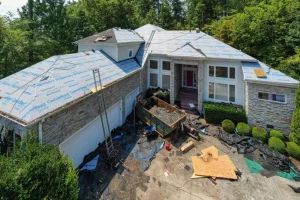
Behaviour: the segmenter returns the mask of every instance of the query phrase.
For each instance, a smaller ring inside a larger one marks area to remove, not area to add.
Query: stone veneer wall
[[[148,80],[147,82],[148,78],[148,62],[146,62],[145,66],[142,68],[141,73],[140,80],[141,78],[141,86],[140,91],[143,92],[141,91],[146,91],[148,88]]]
[[[273,128],[279,130],[286,134],[290,134],[290,125],[292,117],[293,112],[295,107],[295,100],[297,88],[293,88],[287,87],[266,85],[246,82],[245,85],[245,107],[248,117],[248,123],[251,125],[261,126],[265,128],[269,131],[270,129],[267,128],[267,124],[275,127]],[[275,94],[279,94],[286,95],[286,103],[279,103],[268,101],[258,99],[258,92],[263,92]]]
[[[99,114],[98,113],[97,95],[93,95],[58,113],[46,119],[43,125],[43,143],[50,143],[58,145],[96,118]],[[135,89],[140,86],[140,71],[128,77],[115,84],[108,87],[103,90],[105,97],[105,101],[107,109],[114,105],[122,99],[123,122],[125,122],[125,97],[131,92]]]
[[[198,71],[197,79],[198,77],[198,110],[202,110],[203,103],[204,89],[204,67],[202,61],[198,66],[197,73]]]
[[[182,84],[182,65],[180,64],[174,64],[172,61],[171,63],[171,67],[170,84],[170,103],[173,104],[174,104],[175,101],[179,90]]]

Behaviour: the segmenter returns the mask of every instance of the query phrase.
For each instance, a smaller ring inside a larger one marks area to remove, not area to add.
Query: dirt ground
[[[282,200],[286,199],[293,200],[299,199],[300,195],[294,192],[287,184],[300,188],[300,183],[291,181],[277,176],[268,178],[259,174],[254,174],[250,173],[245,163],[243,155],[238,154],[236,149],[225,144],[214,137],[219,133],[218,127],[211,125],[207,128],[210,136],[201,135],[201,140],[197,141],[185,134],[175,135],[171,135],[164,139],[159,137],[148,140],[143,135],[144,123],[138,123],[136,132],[130,120],[113,135],[118,135],[123,131],[124,137],[114,142],[119,151],[119,158],[125,165],[120,162],[120,166],[116,169],[110,169],[105,163],[105,155],[99,147],[100,158],[96,170],[91,172],[81,172],[79,181],[80,185],[80,199],[103,199],[107,200],[118,199],[158,200],[171,199],[197,200],[195,199],[236,200],[243,199]],[[219,154],[228,154],[235,165],[242,173],[242,177],[236,181],[232,181],[225,179],[217,179],[214,184],[209,178],[191,179],[193,172],[193,168],[191,160],[191,156],[200,156],[201,150],[213,145],[219,150]],[[151,151],[163,140],[171,143],[171,150],[162,149],[156,154],[147,170],[141,170],[141,164],[147,156],[147,152]],[[195,147],[185,154],[180,151],[180,147],[190,141],[194,141]]]
[[[162,107],[159,107],[155,105],[148,111],[157,117],[161,120],[168,124],[172,124],[173,123],[179,119],[183,116],[182,114],[174,111],[175,112],[170,112],[170,111]]]

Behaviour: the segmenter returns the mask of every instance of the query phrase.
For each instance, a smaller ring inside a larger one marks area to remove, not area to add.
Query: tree
[[[79,190],[78,187],[78,177],[77,173],[73,167],[72,162],[65,156],[61,154],[56,146],[52,145],[40,145],[37,141],[26,139],[26,141],[22,143],[22,146],[18,149],[9,157],[0,156],[0,199],[73,199],[77,199]]]
[[[168,29],[172,29],[173,27],[173,23],[172,10],[170,5],[168,1],[167,0],[163,0],[160,8],[159,23],[160,26],[163,27],[168,30]]]

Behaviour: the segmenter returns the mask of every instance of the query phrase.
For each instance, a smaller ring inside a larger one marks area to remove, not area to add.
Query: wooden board
[[[194,147],[194,143],[191,141],[181,147],[180,150],[184,153],[188,152],[188,151]]]
[[[234,170],[236,169],[229,157],[225,155],[226,156],[219,156],[218,159],[213,158],[211,157],[206,161],[205,162],[203,158],[195,156],[192,156],[192,161],[195,175],[206,176],[208,176],[220,178],[225,178],[237,180],[237,177]]]
[[[254,72],[258,78],[266,78],[267,76],[265,70],[261,69],[254,69]]]
[[[191,179],[196,179],[203,178],[207,178],[210,176],[199,176],[194,174],[196,173],[193,173],[191,177]],[[215,181],[216,177],[215,177],[210,177],[213,178]]]
[[[209,146],[211,147],[201,150],[202,154],[205,155],[209,154],[212,156],[210,157],[217,158],[218,158],[218,149],[216,147],[212,146]]]

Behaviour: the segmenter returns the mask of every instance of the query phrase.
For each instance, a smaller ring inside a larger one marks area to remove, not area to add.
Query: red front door
[[[186,74],[187,78],[186,76],[187,80],[187,87],[193,87],[193,71],[186,71]]]

